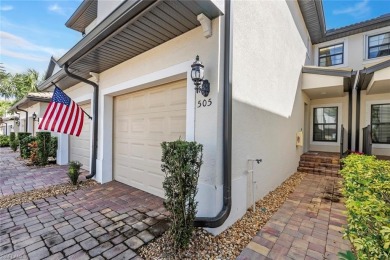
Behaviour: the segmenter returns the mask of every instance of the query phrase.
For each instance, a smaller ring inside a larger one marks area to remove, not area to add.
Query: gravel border
[[[167,231],[163,236],[144,246],[138,250],[139,254],[145,259],[235,259],[252,239],[260,229],[261,229],[295,189],[295,187],[299,184],[307,173],[297,172],[291,176],[277,188],[262,199],[256,202],[256,212],[252,212],[252,208],[248,209],[245,215],[239,220],[226,230],[217,236],[213,236],[202,228],[197,228],[193,235],[192,240],[188,249],[175,252]]]
[[[78,185],[73,185],[70,183],[54,185],[49,187],[34,190],[5,196],[0,196],[0,208],[7,208],[36,200],[44,198],[51,197],[58,195],[62,195],[81,189],[83,189],[94,186],[98,184],[96,181],[93,180],[81,181]]]

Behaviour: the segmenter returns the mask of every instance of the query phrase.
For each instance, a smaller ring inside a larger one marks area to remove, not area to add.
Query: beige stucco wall
[[[109,89],[129,82],[129,86],[139,79],[160,71],[185,63],[189,63],[186,71],[192,70],[190,65],[198,54],[205,67],[205,79],[210,80],[211,91],[207,99],[212,99],[212,106],[196,108],[194,120],[195,124],[195,140],[204,145],[204,162],[200,174],[198,199],[200,200],[199,215],[208,217],[217,215],[221,207],[222,181],[222,163],[221,159],[222,139],[222,92],[220,84],[221,78],[220,70],[222,59],[220,52],[222,42],[219,28],[223,26],[219,18],[212,20],[212,37],[205,39],[201,26],[196,28],[159,46],[99,74],[99,88],[100,94],[99,103],[99,141],[98,160],[103,162],[107,159],[100,147],[112,144],[112,140],[108,140],[108,144],[104,142],[103,134],[112,129],[112,121],[103,121],[103,117],[107,110],[104,96],[113,96],[131,92],[135,88],[124,89],[120,93],[110,94],[104,94]],[[64,91],[74,100],[90,95],[93,91],[92,87],[83,83],[80,83]],[[195,104],[206,99],[198,93],[195,97]],[[113,168],[105,163],[104,167]],[[190,78],[190,87],[194,88]],[[185,73],[180,77],[185,78]]]
[[[302,147],[297,147],[295,141],[297,132],[304,128],[304,103],[311,103],[301,90],[301,70],[303,65],[310,63],[311,44],[307,41],[309,37],[296,1],[233,1],[233,8],[233,143],[233,195],[240,199],[233,198],[233,211],[240,211],[251,205],[251,187],[250,178],[247,178],[247,160],[260,158],[264,161],[254,167],[256,184],[255,198],[259,199],[278,186],[283,181],[296,171],[298,164],[299,158],[303,151]]]
[[[366,91],[361,91],[360,119],[359,151],[362,151],[363,145],[363,133],[362,128],[366,127],[367,125],[371,124],[370,120],[371,114],[371,104],[381,104],[390,103],[390,93],[383,94],[369,95],[366,94]],[[390,145],[386,144],[373,144],[372,149],[372,154],[377,155],[383,155],[390,156]]]
[[[310,113],[310,151],[340,152],[341,126],[342,125],[348,132],[348,94],[349,93],[345,92],[343,97],[337,98],[333,98],[319,99],[311,100]],[[313,111],[315,107],[333,107],[337,106],[339,111],[338,116],[338,129],[337,142],[317,142],[313,141]]]
[[[377,63],[386,59],[387,56],[373,59],[367,59],[367,42],[368,36],[370,36],[387,32],[390,32],[390,26],[378,29],[367,32],[361,33],[338,39],[314,45],[315,54],[314,65],[318,66],[318,49],[322,47],[340,43],[344,43],[344,51],[345,53],[344,58],[345,60],[343,65],[334,66],[335,68],[340,67],[347,67],[351,68],[355,70],[360,70],[367,66]]]

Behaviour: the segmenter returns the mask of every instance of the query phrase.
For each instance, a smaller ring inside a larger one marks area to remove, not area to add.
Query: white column
[[[59,134],[57,138],[58,140],[57,159],[57,164],[60,165],[67,165],[69,161],[69,135],[65,134]]]
[[[97,181],[101,183],[105,183],[113,180],[112,163],[113,129],[113,97],[108,95],[104,95],[100,97],[99,112],[99,121],[98,146],[97,171],[95,177]]]

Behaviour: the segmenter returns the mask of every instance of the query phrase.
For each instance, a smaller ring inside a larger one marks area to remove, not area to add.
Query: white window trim
[[[372,105],[383,104],[389,104],[390,102],[390,100],[376,100],[374,101],[367,101],[366,104],[366,124],[362,127],[364,127],[371,124],[371,107]],[[373,143],[372,146],[372,148],[390,148],[390,144],[379,144]]]
[[[390,57],[390,55],[386,56],[379,57],[373,58],[368,59],[368,38],[371,36],[390,32],[390,28],[388,27],[384,27],[386,28],[381,28],[376,30],[370,31],[364,34],[363,49],[363,64],[367,64],[380,61],[381,59],[385,59]]]
[[[334,146],[340,146],[341,133],[342,117],[342,103],[334,103],[332,104],[323,104],[311,105],[310,122],[310,145],[315,145]],[[314,129],[313,128],[313,119],[314,109],[317,108],[326,108],[329,107],[336,107],[338,108],[338,112],[337,137],[337,142],[329,142],[313,141],[313,133]]]
[[[322,47],[334,46],[332,45],[342,44],[344,45],[343,56],[343,63],[338,65],[325,67],[323,68],[340,68],[347,67],[348,63],[348,49],[349,51],[348,42],[348,38],[341,38],[343,39],[339,39],[326,42],[318,44],[315,47],[315,53],[314,62],[315,62],[314,66],[318,66],[319,68],[319,49],[324,48]]]

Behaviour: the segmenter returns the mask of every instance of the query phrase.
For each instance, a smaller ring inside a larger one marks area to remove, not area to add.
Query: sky
[[[81,33],[65,27],[66,22],[81,3],[81,0],[62,0],[58,1],[40,0],[0,0],[0,61],[8,72],[15,73],[25,71],[30,68],[35,69],[42,74],[46,71],[49,62],[52,55],[59,58],[82,38]]]
[[[42,74],[46,71],[51,55],[59,58],[82,38],[81,33],[65,27],[65,23],[80,4],[82,0],[0,0],[0,61],[8,72],[14,73],[25,71],[30,68],[35,69]],[[327,29],[337,28],[365,20],[373,18],[386,13],[390,13],[390,0],[323,0],[324,11]]]
[[[323,0],[323,5],[325,16],[326,28],[327,30],[341,27],[367,20],[377,17],[384,14],[390,13],[390,0]]]

